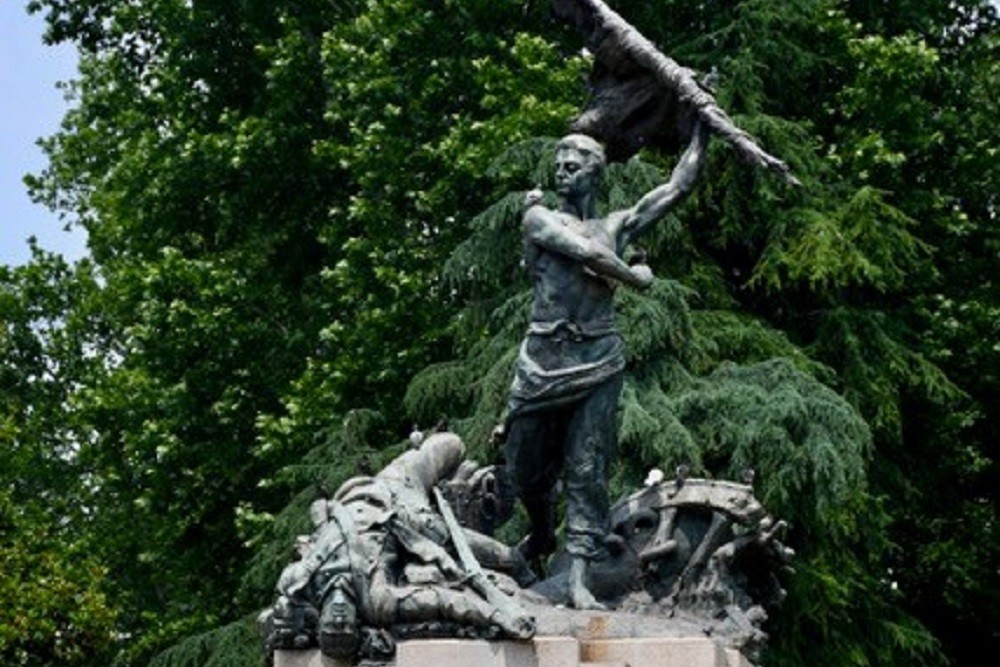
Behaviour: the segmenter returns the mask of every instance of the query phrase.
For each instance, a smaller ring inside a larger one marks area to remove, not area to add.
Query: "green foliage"
[[[904,343],[906,331],[880,311],[846,308],[831,309],[825,313],[817,332],[816,345],[830,361],[836,363],[845,384],[845,392],[854,404],[858,405],[871,423],[888,439],[895,442],[901,438],[903,425],[903,393],[914,392],[944,406],[957,396],[957,390],[936,365]],[[878,360],[878,366],[872,363],[872,359]]]
[[[12,601],[40,628],[40,644],[1,628],[31,664],[218,665],[257,661],[249,614],[267,602],[294,535],[307,529],[304,508],[317,491],[387,462],[414,421],[426,428],[446,416],[480,459],[497,454],[488,434],[501,416],[530,297],[520,264],[520,209],[525,189],[551,187],[549,147],[585,98],[580,38],[547,19],[547,3],[421,0],[350,2],[31,0],[49,24],[48,40],[74,42],[82,53],[80,77],[65,89],[75,102],[59,133],[45,141],[51,165],[28,180],[33,195],[88,230],[93,258],[72,267],[40,251],[26,268],[0,267],[0,495],[17,512],[0,548],[35,593]],[[637,483],[648,466],[687,462],[705,474],[731,476],[752,465],[769,508],[795,523],[790,537],[800,555],[787,606],[773,622],[771,665],[931,662],[936,654],[974,666],[998,624],[997,472],[1000,293],[996,276],[1000,61],[996,11],[986,0],[817,0],[702,2],[617,0],[614,8],[685,66],[720,70],[719,101],[768,150],[788,160],[805,185],[794,191],[741,163],[717,141],[695,195],[641,241],[659,278],[647,295],[619,290],[618,307],[629,350],[616,490]],[[607,171],[604,209],[626,206],[668,174],[673,157],[645,154]],[[82,596],[86,631],[52,650],[64,593]],[[37,587],[42,571],[58,588]],[[67,559],[84,569],[67,579]]]
[[[0,540],[0,659],[4,664],[29,666],[84,665],[109,656],[119,611],[108,595],[108,568],[75,529],[86,519],[86,476],[74,456],[86,434],[69,410],[78,387],[92,378],[95,362],[83,333],[88,328],[73,308],[95,288],[91,266],[85,262],[73,268],[57,257],[33,248],[33,262],[21,268],[0,267]]]
[[[82,665],[106,655],[112,643],[115,614],[102,590],[107,571],[84,547],[45,525],[45,515],[17,507],[6,492],[0,489],[0,599],[0,658],[6,666],[43,667],[62,665]]]
[[[823,291],[838,288],[868,288],[881,292],[902,290],[923,268],[923,263],[929,255],[929,247],[908,231],[916,223],[900,211],[885,202],[882,194],[868,187],[862,187],[839,207],[828,215],[809,209],[792,212],[786,222],[788,228],[778,231],[779,240],[771,244],[756,269],[756,278],[772,289],[780,289],[786,281],[806,283],[810,290]]]
[[[182,667],[186,665],[198,665],[202,667],[265,667],[269,664],[260,641],[255,616],[249,616],[217,629],[189,637],[156,656],[150,663],[150,667]]]

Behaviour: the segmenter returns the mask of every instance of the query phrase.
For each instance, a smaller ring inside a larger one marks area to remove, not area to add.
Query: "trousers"
[[[561,476],[564,483],[566,502],[566,549],[572,556],[592,560],[600,555],[609,526],[609,504],[607,488],[609,468],[617,450],[617,407],[622,388],[622,373],[617,373],[574,402],[526,412],[513,418],[508,425],[505,452],[508,469],[517,494],[527,510],[531,523],[531,531],[525,555],[531,558],[553,552],[555,547],[555,525],[556,486]]]

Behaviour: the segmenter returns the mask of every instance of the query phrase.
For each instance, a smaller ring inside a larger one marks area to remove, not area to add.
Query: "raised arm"
[[[613,250],[596,241],[577,232],[561,222],[561,213],[554,212],[540,205],[533,205],[524,213],[524,228],[527,239],[541,247],[553,252],[564,255],[581,262],[595,273],[601,276],[614,279],[636,288],[646,288],[652,283],[652,277],[648,270],[629,266],[616,255]]]
[[[620,226],[615,236],[624,235],[623,247],[640,235],[653,223],[662,218],[668,210],[681,201],[691,191],[703,165],[709,137],[708,128],[701,120],[695,119],[691,141],[673,170],[668,181],[645,195],[631,208],[612,215],[618,219]]]

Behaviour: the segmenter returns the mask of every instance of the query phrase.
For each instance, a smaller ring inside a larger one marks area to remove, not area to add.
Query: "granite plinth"
[[[572,637],[537,637],[526,642],[442,639],[402,641],[398,644],[395,660],[385,667],[752,667],[751,663],[739,652],[708,638],[647,638],[579,639]],[[327,658],[316,649],[301,651],[275,651],[274,667],[350,667],[351,663]]]

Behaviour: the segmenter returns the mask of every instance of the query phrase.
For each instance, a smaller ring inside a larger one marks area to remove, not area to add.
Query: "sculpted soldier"
[[[613,296],[617,282],[641,289],[651,286],[653,274],[646,264],[630,266],[621,259],[624,248],[689,193],[703,164],[708,133],[696,119],[689,144],[668,182],[645,194],[635,206],[598,219],[596,201],[605,160],[602,145],[586,135],[568,135],[557,144],[555,155],[556,190],[562,202],[558,210],[551,210],[537,203],[539,197],[530,192],[523,221],[526,265],[533,281],[534,295],[530,324],[521,348],[510,393],[506,424],[506,457],[519,496],[531,520],[531,533],[522,546],[525,556],[533,561],[555,550],[555,484],[562,473],[567,501],[566,548],[572,559],[569,583],[570,603],[577,608],[601,608],[586,584],[587,565],[600,556],[608,527],[607,471],[617,445],[616,413],[625,362],[623,344],[615,328]]]
[[[389,631],[401,624],[443,621],[523,640],[535,632],[533,619],[479,574],[456,562],[447,548],[461,540],[484,566],[509,573],[526,585],[532,578],[519,552],[480,534],[448,524],[430,502],[431,490],[459,466],[465,447],[453,433],[437,433],[428,438],[419,448],[400,455],[374,477],[356,477],[344,483],[331,500],[316,500],[309,510],[317,531],[297,544],[301,558],[286,567],[277,582],[277,602],[259,618],[268,648],[304,648],[318,643],[324,655],[346,659],[358,652],[366,629],[380,631],[381,642],[391,642]]]

